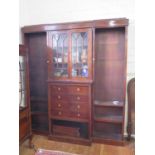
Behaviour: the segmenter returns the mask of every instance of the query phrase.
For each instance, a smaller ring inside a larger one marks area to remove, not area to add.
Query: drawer
[[[87,95],[89,91],[89,88],[87,86],[83,86],[69,85],[53,85],[51,86],[52,94],[62,94],[60,93],[67,94],[78,94]]]
[[[77,94],[88,95],[89,91],[88,87],[86,86],[68,86],[68,92],[72,93],[73,94]]]
[[[57,110],[53,109],[51,112],[51,116],[56,117],[64,117],[62,118],[66,117],[69,117],[69,113],[65,111],[61,110]]]
[[[56,94],[55,93],[57,94],[58,93],[68,93],[68,91],[67,86],[59,85],[52,85],[51,87],[52,93]]]
[[[57,102],[61,101],[66,102],[74,102],[72,103],[77,102],[88,102],[88,96],[80,95],[71,95],[59,94],[55,94],[51,96],[53,97],[52,98],[53,102]]]
[[[70,108],[70,111],[74,112],[78,112],[87,113],[89,111],[88,107],[88,103],[77,103],[75,104],[71,104],[69,110]]]
[[[68,102],[56,101],[58,102],[52,102],[51,107],[51,109],[59,109],[57,110],[62,109],[68,109],[69,105]]]
[[[78,103],[83,102],[88,102],[88,96],[80,95],[71,95],[70,98],[70,102],[71,100],[74,104],[74,102],[80,102]]]
[[[88,112],[70,112],[70,116],[71,118],[82,119],[88,119],[89,117]]]

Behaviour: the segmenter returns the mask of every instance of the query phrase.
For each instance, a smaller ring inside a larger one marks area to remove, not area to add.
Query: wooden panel
[[[95,60],[95,83],[94,87],[95,95],[95,100],[108,101],[115,101],[113,100],[123,101],[125,97],[124,94],[124,89],[125,73],[124,75],[125,69],[125,29],[123,28],[114,28],[112,29],[100,29],[96,30],[96,34],[95,39],[96,39],[95,44],[96,55]]]
[[[48,123],[47,104],[47,81],[46,83],[47,77],[47,62],[46,64],[47,56],[46,36],[46,33],[40,33],[32,34],[34,33],[26,35],[25,34],[26,41],[28,45],[29,49],[29,61],[30,81],[30,98],[31,102],[32,126],[32,130],[39,131],[48,131]],[[42,112],[46,112],[46,114],[44,113]]]
[[[47,99],[47,81],[46,83],[47,77],[47,62],[46,64],[47,56],[46,39],[46,34],[44,33],[39,33],[37,34],[32,34],[28,35],[29,47],[29,58],[30,82],[30,95],[33,97],[42,97]]]
[[[128,83],[128,123],[127,127],[128,137],[129,141],[131,138],[131,134],[135,134],[135,78],[132,78]]]
[[[19,136],[20,140],[26,136],[27,136],[30,131],[29,125],[30,125],[28,121],[28,118],[26,117],[22,119],[19,121]]]
[[[109,27],[123,27],[128,25],[128,19],[124,18],[118,18],[116,19],[106,19],[96,20],[80,22],[65,23],[53,24],[44,24],[40,25],[26,26],[22,28],[22,31],[25,33],[39,32],[43,32],[53,30],[58,30],[75,29],[83,28],[98,27],[106,28]]]
[[[120,124],[107,123],[105,122],[106,123],[101,122],[103,123],[97,122],[95,122],[94,125],[94,131],[97,132],[107,134],[121,134],[122,132],[122,125]]]

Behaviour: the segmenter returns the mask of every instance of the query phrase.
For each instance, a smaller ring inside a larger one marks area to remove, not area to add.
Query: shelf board
[[[76,118],[62,117],[64,118],[60,117],[52,116],[51,119],[58,120],[71,121],[77,122],[81,122],[88,123],[90,121],[88,119],[84,119],[78,118],[74,119]]]
[[[40,101],[47,102],[47,98],[39,97],[30,97],[30,101],[39,101],[42,102]]]
[[[93,132],[93,134],[92,141],[95,142],[103,144],[103,143],[106,144],[112,145],[123,146],[125,145],[125,142],[121,134],[108,134],[97,132]]]
[[[48,115],[48,112],[35,111],[34,111],[30,113],[32,114],[30,115]]]
[[[99,115],[95,115],[94,117],[94,121],[103,122],[116,123],[123,123],[123,117],[121,116],[107,116]]]
[[[112,107],[123,107],[124,106],[123,102],[120,102],[116,103],[113,101],[99,101],[95,100],[94,102],[94,106],[99,106]]]
[[[121,134],[111,133],[103,133],[95,131],[93,133],[93,137],[104,139],[111,140],[121,141],[122,139],[122,135]]]

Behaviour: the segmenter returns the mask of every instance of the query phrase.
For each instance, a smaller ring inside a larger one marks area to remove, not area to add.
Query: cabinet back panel
[[[94,98],[95,100],[108,101],[114,100],[123,101],[125,97],[124,95],[125,69],[126,64],[125,59],[125,29],[123,28],[109,28],[105,29],[96,29],[95,36],[95,80],[94,91],[95,95]]]
[[[94,131],[99,132],[106,134],[121,134],[122,130],[122,125],[118,124],[108,123],[101,123],[95,122],[94,125]]]
[[[30,80],[30,94],[32,97],[47,98],[47,63],[46,64],[47,56],[46,39],[46,34],[44,33],[39,33],[37,34],[29,34],[28,38],[29,50],[29,62]]]

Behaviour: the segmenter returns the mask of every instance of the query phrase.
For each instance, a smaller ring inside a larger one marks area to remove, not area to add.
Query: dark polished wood
[[[49,133],[49,137],[53,139],[58,140],[83,143],[91,143],[91,139],[97,142],[102,142],[122,144],[123,142],[124,127],[125,105],[126,83],[126,68],[127,46],[127,33],[128,19],[124,18],[119,18],[117,19],[109,19],[88,21],[67,23],[49,24],[26,26],[22,28],[25,43],[29,49],[29,56],[30,62],[29,66],[30,70],[30,96],[31,106],[32,126],[33,132],[44,132]],[[83,49],[87,51],[87,59],[84,59],[81,53],[79,60],[83,60],[82,65],[87,63],[88,71],[88,76],[84,77],[83,75],[79,76],[80,69],[81,65],[77,63],[77,59],[75,64],[73,58],[73,49],[76,48],[76,55],[81,47],[84,54]],[[74,128],[80,128],[80,137],[75,136],[56,134],[53,131],[58,124],[62,129],[66,130],[67,126],[71,131]],[[73,46],[73,34],[81,32],[82,47],[77,44]],[[67,40],[60,41],[64,35],[67,36]],[[84,42],[84,33],[87,33],[87,38]],[[67,56],[65,56],[64,50],[67,50]],[[74,69],[77,69],[76,73],[73,73]],[[55,71],[61,69],[64,71]],[[83,44],[87,42],[87,46]]]
[[[127,87],[128,97],[128,123],[127,128],[128,136],[128,140],[131,140],[131,134],[135,134],[135,78],[132,78],[128,83],[128,89]]]
[[[95,66],[94,73],[94,89],[93,87],[94,92],[93,107],[94,119],[93,128],[94,130],[93,135],[93,139],[96,141],[105,142],[105,139],[109,141],[123,141],[124,127],[124,120],[125,98],[125,93],[126,89],[125,85],[126,81],[126,46],[125,48],[126,40],[126,27],[121,27],[121,24],[119,27],[107,28],[103,28],[97,27],[94,32],[95,38],[95,43],[94,68]]]
[[[31,110],[32,130],[35,134],[38,130],[39,133],[47,133],[48,131],[48,106],[47,101],[48,103],[47,94],[47,81],[46,83],[47,77],[47,62],[46,64],[47,56],[46,37],[46,33],[39,33],[35,34],[29,34],[25,35],[25,42],[27,46],[29,49],[29,69],[30,87],[30,98]]]
[[[63,23],[47,24],[38,25],[28,26],[23,27],[22,30],[24,33],[41,32],[60,30],[74,29],[85,28],[94,28],[99,27],[103,28],[116,27],[123,27],[128,25],[128,19],[124,18],[120,18],[116,19],[112,19],[96,20],[89,21],[77,22]]]
[[[29,77],[28,62],[28,49],[23,45],[19,45],[19,54],[20,56],[24,56],[25,60],[25,76],[26,84],[25,82],[26,100],[25,99],[26,106],[24,107],[19,107],[19,141],[21,145],[27,138],[29,138],[29,147],[32,147],[32,143],[31,142],[32,138],[31,123],[30,112],[30,108],[29,91],[29,79],[28,75]]]

